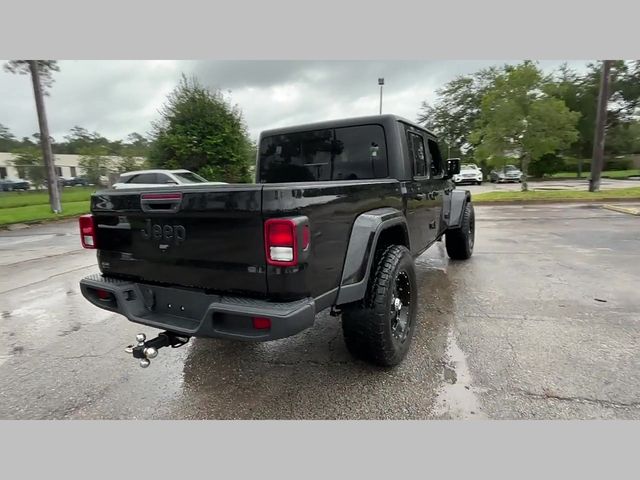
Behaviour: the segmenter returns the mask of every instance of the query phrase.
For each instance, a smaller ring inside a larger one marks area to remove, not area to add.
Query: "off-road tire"
[[[366,295],[363,301],[352,304],[343,309],[342,318],[343,335],[347,348],[352,355],[375,365],[386,367],[392,367],[399,364],[407,355],[416,325],[417,295],[417,285],[413,258],[409,250],[403,246],[393,245],[388,247],[376,257]],[[402,308],[398,311],[394,298],[408,298],[408,303],[400,301]],[[405,322],[401,324],[400,315]],[[404,329],[400,328],[404,324]]]
[[[445,236],[446,251],[451,259],[460,260],[465,260],[471,257],[475,241],[475,215],[472,203],[468,202],[465,206],[462,216],[460,227],[455,229],[447,230]]]

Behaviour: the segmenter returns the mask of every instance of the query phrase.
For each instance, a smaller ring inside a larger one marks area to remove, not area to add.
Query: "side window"
[[[430,169],[432,173],[432,177],[440,176],[443,172],[443,161],[437,144],[433,139],[428,139],[428,145],[430,156]]]
[[[384,132],[382,127],[378,125],[367,125],[363,126],[345,127],[335,129],[335,135],[332,153],[332,179],[339,180],[351,180],[360,179],[383,178],[388,175]]]
[[[157,183],[156,178],[156,174],[153,174],[149,173],[147,174],[140,174],[135,176],[130,179],[127,183],[136,184],[155,184]]]
[[[414,176],[419,177],[428,176],[428,172],[427,161],[424,143],[422,136],[412,132],[407,132],[407,140],[410,154],[413,160],[414,170],[413,168]]]

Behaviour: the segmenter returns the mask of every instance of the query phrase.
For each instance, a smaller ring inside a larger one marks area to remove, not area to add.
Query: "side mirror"
[[[455,175],[459,174],[460,172],[460,159],[448,159],[447,162],[446,172],[447,178],[451,178]]]

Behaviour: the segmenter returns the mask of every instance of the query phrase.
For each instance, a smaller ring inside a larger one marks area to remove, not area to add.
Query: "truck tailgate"
[[[262,213],[262,185],[246,185],[215,186],[102,191],[92,195],[91,208],[96,224],[99,268],[106,275],[188,287],[202,288],[214,292],[236,292],[261,296],[267,294]]]

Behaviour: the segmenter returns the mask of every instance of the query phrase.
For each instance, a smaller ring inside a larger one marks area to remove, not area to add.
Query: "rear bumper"
[[[98,274],[83,278],[80,283],[81,292],[85,298],[97,307],[124,315],[128,319],[133,322],[194,337],[226,338],[249,341],[265,341],[288,337],[312,326],[315,318],[315,301],[311,298],[288,302],[275,303],[264,300],[209,294],[189,289],[164,287],[106,277]],[[271,319],[271,327],[267,329],[253,329],[253,316]],[[111,294],[108,299],[99,299],[98,290],[106,291]]]

